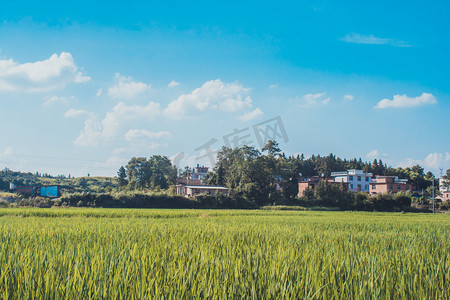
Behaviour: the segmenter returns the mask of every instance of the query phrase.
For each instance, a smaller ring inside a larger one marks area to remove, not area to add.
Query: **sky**
[[[450,167],[450,53],[450,3],[446,1],[288,1],[95,1],[82,1],[64,3],[51,1],[10,1],[3,3],[0,12],[0,115],[2,122],[0,145],[0,168],[72,176],[115,176],[119,167],[135,156],[167,155],[179,167],[199,165],[213,166],[215,152],[224,145],[233,147],[245,144],[259,148],[269,139],[276,139],[285,154],[326,155],[332,153],[342,158],[380,159],[392,167],[405,167],[419,164],[437,176]]]

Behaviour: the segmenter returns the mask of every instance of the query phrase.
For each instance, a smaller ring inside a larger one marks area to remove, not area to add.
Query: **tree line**
[[[425,173],[424,168],[418,165],[405,168],[395,168],[388,166],[379,159],[375,159],[371,162],[362,161],[362,159],[342,159],[331,153],[327,156],[313,155],[307,159],[303,154],[286,156],[281,150],[276,141],[269,141],[261,150],[247,146],[236,148],[223,147],[217,154],[217,162],[213,170],[209,172],[205,180],[205,184],[224,186],[232,191],[232,197],[245,201],[259,207],[270,204],[313,204],[339,207],[343,209],[379,209],[384,206],[389,209],[393,207],[399,208],[411,202],[411,195],[402,194],[395,199],[389,196],[385,199],[370,198],[366,195],[352,193],[344,191],[344,187],[322,183],[313,191],[307,191],[305,195],[298,196],[298,183],[301,177],[322,176],[325,180],[333,172],[351,169],[359,169],[375,175],[388,175],[406,179],[419,190],[429,191],[435,176],[430,172]],[[149,158],[139,157],[133,157],[126,166],[122,166],[118,172],[118,190],[166,190],[176,183],[177,172],[186,172],[186,170],[177,170],[166,156],[154,155]],[[404,198],[409,197],[409,202]]]

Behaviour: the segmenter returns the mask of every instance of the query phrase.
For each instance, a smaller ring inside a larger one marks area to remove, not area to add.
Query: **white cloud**
[[[302,108],[303,107],[309,107],[317,105],[326,105],[332,100],[328,97],[326,97],[326,93],[324,92],[325,93],[308,94],[304,95],[300,100]]]
[[[170,132],[166,131],[163,131],[153,132],[143,129],[133,129],[128,131],[125,135],[125,139],[128,141],[134,141],[141,140],[144,138],[152,139],[157,138],[168,138],[172,136]]]
[[[179,85],[180,83],[174,80],[172,80],[168,85],[168,87],[175,87]]]
[[[107,112],[105,117],[101,122],[94,113],[81,110],[70,109],[65,113],[65,117],[71,117],[86,116],[84,127],[77,139],[76,139],[73,144],[82,146],[95,145],[106,142],[111,141],[119,135],[119,133],[126,129],[124,127],[131,122],[139,120],[144,121],[148,121],[152,120],[161,113],[160,107],[159,103],[151,101],[146,106],[135,105],[127,105],[121,102],[113,107],[112,111]]]
[[[78,110],[71,108],[63,115],[66,117],[74,117],[85,116],[89,116],[90,113],[84,110]]]
[[[379,159],[381,157],[387,157],[388,155],[383,153],[382,155],[377,149],[375,149],[371,151],[366,155],[367,158],[371,160],[375,159]]]
[[[60,55],[54,54],[48,59],[29,63],[20,64],[12,59],[4,60],[0,60],[0,90],[9,91],[14,91],[37,92],[48,91],[65,87],[68,83],[82,83],[90,80],[90,77],[83,75],[75,64],[71,54],[63,51]]]
[[[251,98],[247,96],[243,101],[241,97],[242,96],[238,95],[237,95],[235,99],[231,98],[227,99],[220,103],[219,102],[219,107],[221,111],[231,112],[240,111],[247,108],[251,108],[252,106],[252,102]]]
[[[52,105],[57,103],[68,104],[72,101],[76,99],[74,96],[67,97],[63,96],[59,96],[53,95],[52,96],[48,96],[44,97],[45,103],[44,101],[43,105],[46,106]]]
[[[168,107],[164,111],[165,115],[172,118],[182,118],[183,116],[208,110],[215,110],[219,109],[224,111],[232,112],[246,108],[250,108],[252,106],[250,97],[245,97],[243,100],[243,96],[248,93],[250,89],[244,87],[237,83],[224,83],[219,79],[206,82],[199,88],[195,89],[189,94],[184,94],[169,103]]]
[[[441,167],[448,162],[450,162],[450,153],[446,152],[445,154],[439,153],[430,153],[424,160],[423,165],[431,169],[437,169]]]
[[[375,36],[371,34],[369,35],[364,35],[355,33],[352,33],[348,34],[339,40],[350,43],[363,44],[389,45],[397,47],[408,47],[412,46],[407,43],[407,42],[391,39],[375,37]]]
[[[437,103],[436,98],[432,94],[428,93],[422,93],[422,95],[417,97],[410,98],[406,94],[402,95],[394,95],[392,100],[388,99],[384,99],[378,102],[374,108],[382,109],[392,107],[404,108],[407,107],[415,107],[424,105],[428,105]]]
[[[256,109],[250,112],[245,113],[244,115],[239,118],[243,121],[248,121],[252,120],[257,119],[263,116],[263,113],[260,108],[256,108]]]
[[[423,160],[419,159],[406,158],[399,163],[398,166],[403,167],[410,167],[414,165],[420,165],[434,172],[439,172],[439,168],[443,168],[445,170],[450,168],[450,152],[441,153],[435,152],[426,156]]]
[[[4,153],[0,153],[0,157],[5,158],[3,157],[7,157],[13,154],[13,148],[9,146],[10,147],[4,148],[6,149],[2,152]]]
[[[276,84],[273,84],[269,85],[270,90],[271,89],[274,89],[278,87],[280,85]]]
[[[343,99],[344,97],[344,100],[350,101],[353,101],[354,97],[353,95],[347,94],[348,95],[344,95]]]
[[[108,89],[108,95],[114,98],[130,99],[143,94],[150,90],[151,86],[145,83],[133,81],[133,77],[125,77],[116,72],[115,77],[116,84]]]
[[[98,97],[102,95],[103,91],[103,89],[101,88],[99,88],[96,93],[97,98]]]

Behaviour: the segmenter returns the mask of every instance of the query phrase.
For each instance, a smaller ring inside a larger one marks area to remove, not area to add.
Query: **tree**
[[[167,156],[154,155],[148,159],[144,157],[133,157],[128,163],[125,168],[131,189],[143,189],[147,188],[154,189],[167,189],[170,184],[175,184],[177,175],[177,170],[175,166],[173,166],[170,160]]]
[[[118,178],[118,187],[120,188],[126,186],[128,184],[128,180],[126,178],[126,171],[124,167],[122,165],[117,172]]]
[[[262,152],[267,152],[270,157],[275,157],[280,155],[281,151],[277,142],[273,140],[269,140],[266,144],[262,149]]]

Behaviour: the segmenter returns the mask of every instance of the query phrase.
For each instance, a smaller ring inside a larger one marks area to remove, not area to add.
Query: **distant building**
[[[369,193],[370,183],[371,180],[374,174],[370,173],[366,173],[361,170],[352,169],[347,171],[335,172],[331,172],[331,177],[334,177],[334,182],[343,182],[348,184],[348,191],[355,192],[364,192]]]
[[[58,185],[36,186],[18,186],[12,185],[13,189],[10,190],[13,192],[26,196],[33,197],[38,196],[45,197],[56,198],[61,196],[63,190],[72,190],[73,188],[65,186]]]
[[[400,179],[396,176],[381,176],[377,175],[370,183],[370,194],[372,195],[380,193],[384,193],[411,192],[413,189],[413,185],[409,184],[407,179]]]
[[[227,195],[229,191],[229,189],[221,186],[216,186],[194,185],[186,185],[180,184],[176,186],[178,195],[182,195],[186,197],[192,197],[198,195],[204,194],[212,196],[214,196],[220,193],[221,194]]]
[[[314,189],[320,181],[325,181],[325,179],[321,177],[317,176],[312,176],[314,177],[305,177],[300,179],[298,183],[298,197],[299,197],[303,196],[303,192],[309,188]],[[332,179],[328,179],[327,182],[330,184],[343,184],[345,190],[348,190],[348,184],[344,182],[336,182]]]
[[[13,191],[18,194],[25,196],[36,196],[36,187],[32,186],[14,186],[14,190]]]
[[[194,172],[190,173],[190,179],[193,180],[202,180],[205,178],[206,178],[208,171],[209,168],[204,166],[199,167],[201,166],[198,163],[197,165],[194,169]]]
[[[442,192],[450,192],[450,186],[446,187],[445,186],[446,180],[443,178],[439,178],[439,190]]]
[[[52,185],[54,186],[41,186],[39,189],[39,195],[43,197],[49,197],[53,198],[60,197],[61,195],[61,186],[57,185]]]
[[[442,191],[444,192],[440,192],[443,193],[437,198],[439,198],[443,201],[450,201],[450,191]]]
[[[445,179],[441,178],[439,180],[439,190],[441,193],[441,195],[437,197],[443,201],[449,201],[450,199],[450,187],[445,187],[444,184],[446,181]]]

